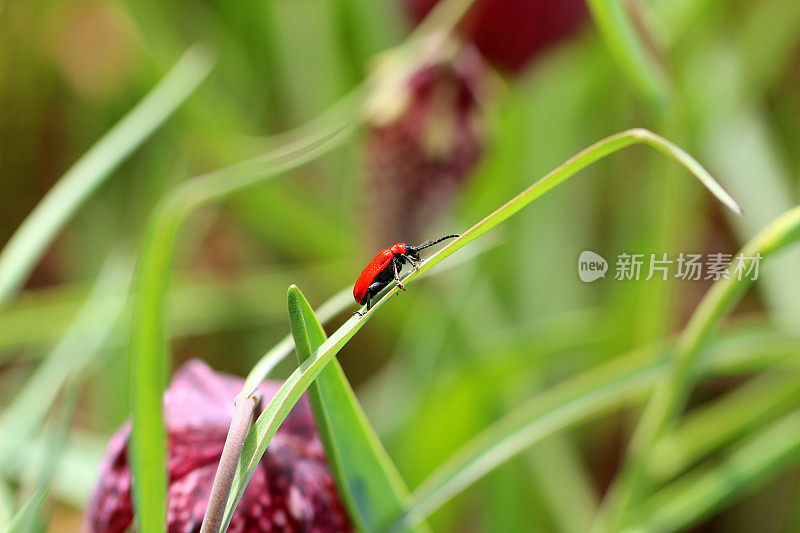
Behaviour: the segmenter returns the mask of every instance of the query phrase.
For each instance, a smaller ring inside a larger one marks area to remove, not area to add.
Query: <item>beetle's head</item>
[[[417,247],[407,246],[405,255],[416,261],[420,261],[421,259],[420,255],[419,250]]]
[[[406,255],[410,257],[415,260],[420,261],[420,250],[430,247],[441,242],[445,240],[460,237],[456,234],[452,235],[448,235],[434,241],[428,241],[422,244],[415,247],[413,246],[406,245]]]

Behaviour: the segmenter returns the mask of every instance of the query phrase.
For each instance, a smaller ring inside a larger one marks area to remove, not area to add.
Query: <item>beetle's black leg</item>
[[[417,263],[408,256],[406,254],[404,257],[411,265],[415,270],[419,270],[419,264]]]
[[[354,312],[354,315],[359,315],[357,316],[363,317],[371,308],[371,303],[373,295],[372,290],[368,288],[367,295],[366,305],[366,309],[363,313],[359,311]]]
[[[357,311],[353,314],[358,314],[359,316],[363,316],[371,309],[372,305],[372,298],[387,286],[388,282],[382,281],[378,281],[371,284],[367,291],[366,310],[362,313]]]
[[[398,268],[397,266],[398,262],[397,260],[393,260],[392,263],[393,268],[394,272],[394,278],[396,282],[397,285],[401,290],[406,291],[406,289],[400,280]]]

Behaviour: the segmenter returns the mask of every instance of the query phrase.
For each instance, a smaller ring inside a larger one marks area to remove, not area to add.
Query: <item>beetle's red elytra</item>
[[[411,246],[405,243],[397,243],[386,249],[379,251],[363,270],[355,283],[353,294],[355,301],[362,305],[366,304],[366,311],[370,311],[372,298],[394,280],[402,291],[406,289],[400,282],[399,273],[407,261],[415,269],[419,268],[416,261],[420,261],[419,251],[448,239],[460,237],[456,234],[451,234],[440,238],[434,241],[429,241],[418,246]],[[359,312],[355,312],[359,315],[364,316]]]

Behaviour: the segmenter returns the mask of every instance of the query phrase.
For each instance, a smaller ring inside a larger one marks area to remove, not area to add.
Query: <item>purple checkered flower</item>
[[[352,530],[329,469],[308,402],[305,396],[292,410],[274,437],[252,477],[228,528],[231,533],[269,532],[336,532]],[[178,370],[164,396],[165,421],[168,433],[168,532],[199,532],[211,488],[233,414],[233,400],[244,382],[238,378],[216,373],[203,362],[192,360]],[[131,500],[131,482],[127,446],[131,426],[127,422],[112,438],[101,467],[100,478],[88,508],[86,529],[93,533],[111,533],[122,532],[135,525]],[[277,382],[265,382],[259,387],[265,399],[272,398],[281,384]]]

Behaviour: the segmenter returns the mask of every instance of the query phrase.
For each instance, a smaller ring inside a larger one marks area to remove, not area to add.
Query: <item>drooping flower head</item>
[[[367,211],[368,223],[373,232],[374,244],[381,247],[392,242],[412,242],[427,239],[427,228],[444,209],[473,169],[483,150],[486,137],[485,113],[487,101],[492,91],[491,75],[476,49],[471,44],[448,41],[427,61],[419,63],[413,58],[388,56],[378,67],[373,78],[378,80],[367,101],[366,163],[368,182]]]
[[[332,532],[351,531],[347,516],[330,473],[309,405],[304,397],[292,410],[274,437],[252,477],[228,528],[233,533],[275,531]],[[211,488],[233,414],[233,400],[243,384],[242,379],[216,373],[204,363],[193,359],[178,370],[164,396],[165,421],[168,434],[168,532],[199,532]],[[127,444],[131,425],[126,423],[111,439],[101,469],[100,478],[87,511],[87,530],[93,533],[117,533],[134,526]],[[265,382],[259,387],[267,402],[281,386],[279,382]]]

